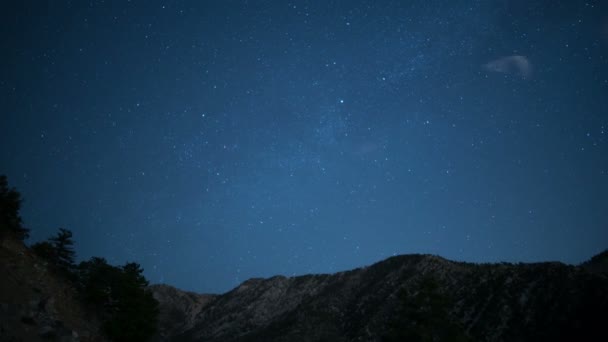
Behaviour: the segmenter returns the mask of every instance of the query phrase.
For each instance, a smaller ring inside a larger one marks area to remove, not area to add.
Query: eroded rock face
[[[462,335],[472,340],[489,341],[577,340],[592,334],[607,335],[603,328],[603,322],[608,322],[608,280],[605,273],[591,272],[584,268],[555,263],[515,264],[474,264],[454,262],[432,255],[407,255],[390,258],[371,266],[329,275],[311,275],[296,277],[274,277],[267,279],[251,279],[224,295],[202,297],[167,287],[153,289],[165,312],[172,312],[173,321],[183,320],[184,324],[166,324],[164,339],[179,341],[372,341],[399,340],[399,334],[412,333],[403,327],[418,313],[411,314],[411,305],[425,290],[422,284],[430,278],[436,286],[428,295],[441,299],[439,309],[446,314],[433,329],[460,329]]]
[[[193,328],[196,321],[196,317],[202,310],[207,305],[217,297],[216,295],[204,295],[180,290],[168,285],[153,285],[148,288],[152,291],[154,297],[159,303],[159,309],[160,313],[159,318],[159,331],[156,340],[165,340],[171,336],[174,336],[182,332]]]
[[[24,246],[22,242],[10,239],[0,240],[0,341],[104,341],[99,332],[99,324],[95,316],[91,313],[86,311],[76,297],[76,291],[67,281],[50,272],[45,262],[36,256]]]

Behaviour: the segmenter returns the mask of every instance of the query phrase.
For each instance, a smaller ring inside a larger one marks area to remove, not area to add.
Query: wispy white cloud
[[[488,71],[501,73],[518,75],[524,78],[529,77],[532,71],[532,65],[529,60],[525,56],[517,55],[508,56],[499,58],[491,61],[483,65],[483,68]]]

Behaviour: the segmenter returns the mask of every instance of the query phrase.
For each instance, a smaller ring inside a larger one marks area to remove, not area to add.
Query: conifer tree
[[[81,262],[78,268],[81,293],[87,303],[101,310],[104,330],[108,337],[115,341],[146,341],[155,333],[158,320],[158,303],[147,288],[148,282],[143,275],[143,270],[138,263],[128,263],[121,267],[109,265],[104,258],[93,258],[88,261]]]
[[[73,248],[72,231],[62,228],[60,228],[58,233],[45,241],[39,242],[31,246],[32,250],[38,255],[48,261],[57,271],[62,272],[68,275],[72,274],[74,270],[74,261],[75,253]]]
[[[9,233],[15,235],[18,239],[23,240],[29,238],[29,230],[23,227],[21,218],[19,212],[21,208],[22,200],[20,193],[13,188],[9,188],[7,178],[5,175],[0,175],[0,237],[6,236]]]
[[[72,231],[62,228],[60,228],[56,236],[50,238],[49,241],[53,246],[56,252],[55,259],[55,263],[58,268],[70,271],[74,266],[74,261],[75,253],[73,248]]]

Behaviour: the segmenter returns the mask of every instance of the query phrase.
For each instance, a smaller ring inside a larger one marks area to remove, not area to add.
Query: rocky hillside
[[[608,331],[604,327],[608,319],[608,292],[607,253],[603,252],[577,267],[554,262],[526,264],[474,264],[451,261],[432,255],[406,255],[393,257],[370,266],[341,273],[292,277],[277,276],[267,279],[250,279],[231,291],[221,295],[205,295],[182,291],[167,285],[154,285],[149,287],[160,304],[159,332],[154,339],[160,341],[426,341],[547,341],[608,340]],[[70,282],[51,272],[45,261],[34,254],[19,241],[12,239],[0,240],[0,341],[102,341],[99,323],[95,313],[84,308]]]
[[[206,295],[183,291],[167,285],[153,285],[149,287],[153,292],[154,298],[160,303],[159,332],[156,337],[156,341],[164,341],[185,331],[192,329],[197,322],[196,317],[204,308],[209,303],[215,299],[218,295]]]
[[[186,341],[391,341],[414,340],[491,341],[583,340],[592,335],[608,341],[608,331],[604,326],[608,320],[608,281],[603,257],[597,257],[578,267],[555,262],[526,264],[475,264],[454,262],[432,255],[405,255],[390,258],[371,266],[329,275],[309,275],[289,278],[279,276],[267,279],[250,279],[230,292],[216,296],[203,296],[183,292],[167,286],[152,287],[160,303],[164,324],[161,328],[163,340]]]
[[[87,311],[77,299],[76,291],[67,281],[49,271],[49,267],[45,261],[35,255],[19,241],[14,239],[0,239],[0,341],[105,341],[100,337],[98,319],[91,313]]]

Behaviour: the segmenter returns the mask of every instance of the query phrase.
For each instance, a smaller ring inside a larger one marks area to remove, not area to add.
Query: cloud
[[[483,65],[483,68],[488,71],[501,73],[518,75],[523,78],[527,77],[531,74],[532,70],[532,65],[527,58],[527,57],[519,55],[508,56],[499,58],[491,61]]]

